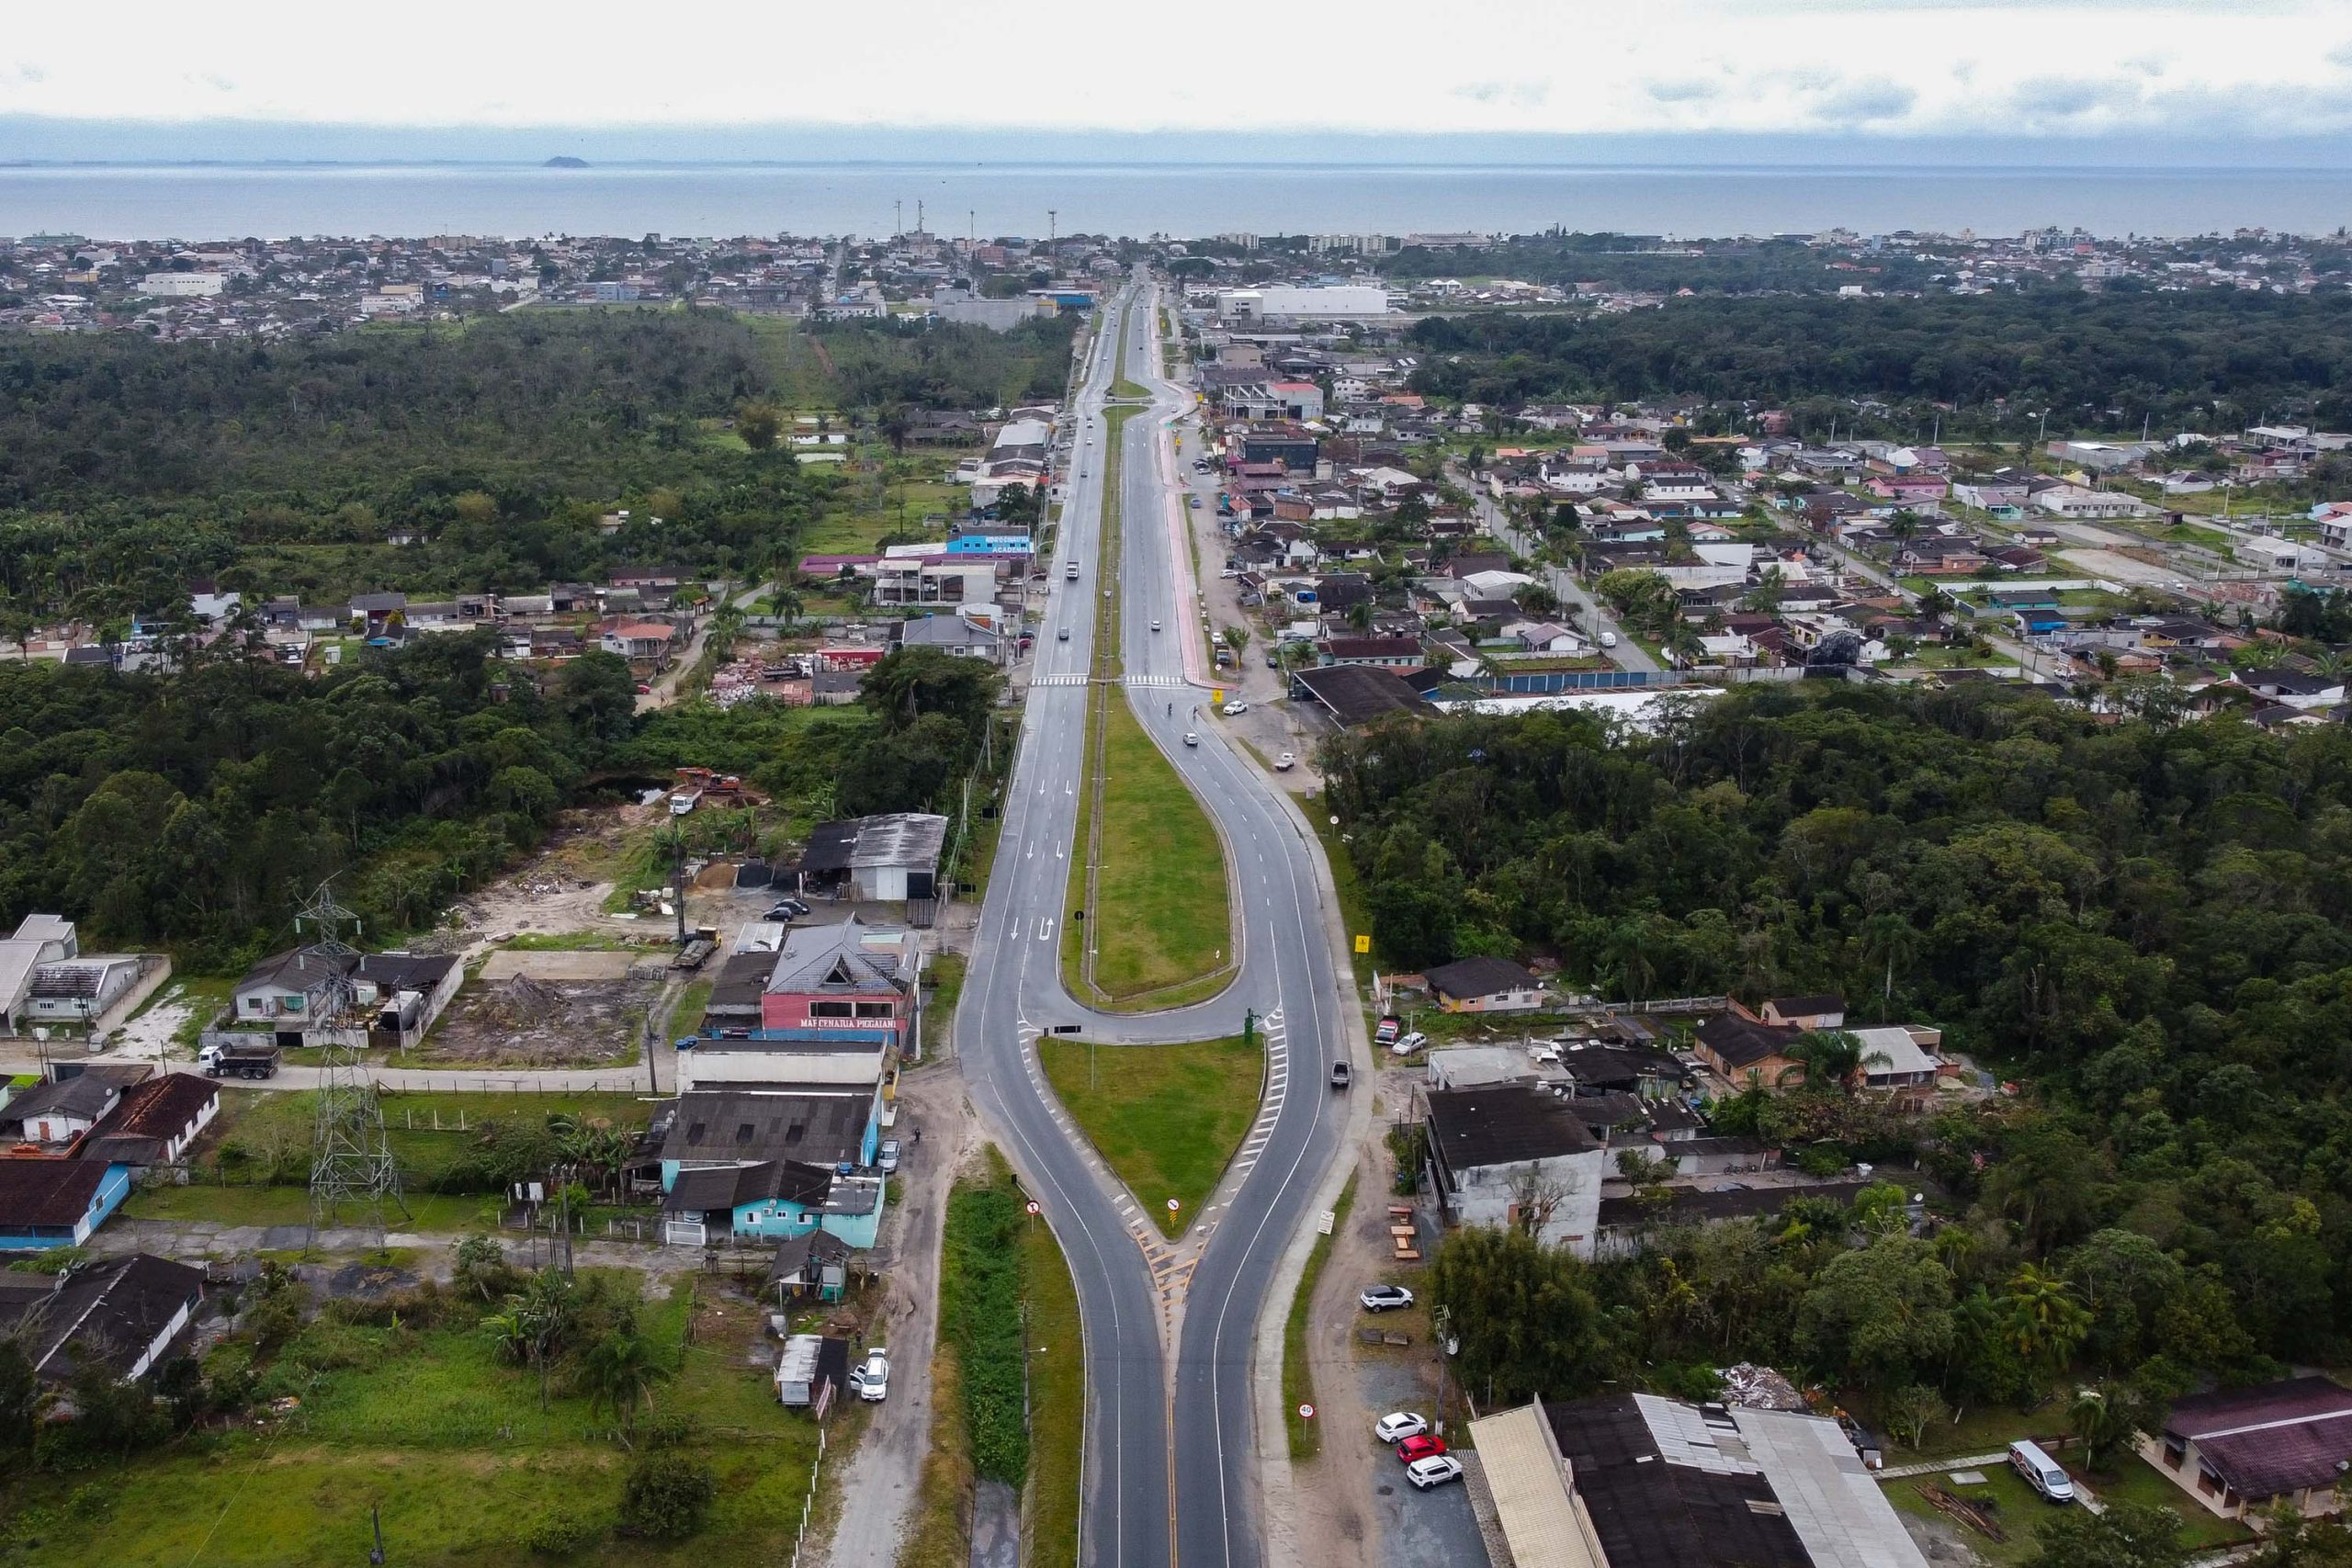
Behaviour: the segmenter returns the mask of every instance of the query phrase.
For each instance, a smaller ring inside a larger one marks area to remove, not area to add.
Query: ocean
[[[2101,234],[2192,235],[2253,228],[2330,233],[2352,222],[2352,171],[1779,166],[944,164],[623,164],[565,170],[519,164],[0,166],[0,233],[73,232],[98,240],[435,234],[885,235],[922,220],[935,233],[1041,236],[1047,231],[1188,237],[1227,232],[1536,231],[1552,227],[1690,238],[1849,228],[1869,234],[1906,229],[2007,235],[2052,224]]]

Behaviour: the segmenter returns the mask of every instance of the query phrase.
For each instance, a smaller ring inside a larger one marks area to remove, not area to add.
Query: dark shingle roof
[[[1521,1081],[1455,1089],[1431,1089],[1426,1095],[1428,1119],[1442,1157],[1449,1170],[1549,1158],[1589,1150],[1600,1146],[1571,1103],[1539,1087]]]
[[[1540,983],[1532,973],[1520,964],[1498,958],[1477,956],[1434,966],[1426,971],[1424,976],[1433,993],[1448,998],[1472,998],[1537,988]]]
[[[29,1304],[24,1315],[35,1319],[30,1355],[36,1370],[48,1378],[62,1379],[77,1365],[94,1359],[126,1375],[181,1312],[201,1298],[202,1273],[187,1265],[145,1254],[77,1267],[49,1297]]]
[[[2238,1493],[2250,1499],[2274,1496],[2309,1487],[2334,1485],[2339,1480],[2338,1462],[2352,1459],[2352,1392],[2324,1377],[2308,1376],[2256,1387],[2188,1396],[2176,1402],[2165,1424],[2165,1433],[2195,1441],[2200,1460]]]
[[[662,1150],[662,1159],[685,1161],[790,1159],[823,1166],[855,1160],[862,1155],[871,1091],[836,1094],[767,1093],[747,1090],[693,1091],[681,1096]]]
[[[44,1159],[0,1159],[0,1232],[28,1225],[66,1226],[75,1224],[87,1215],[108,1168],[94,1161]]]
[[[1781,1054],[1803,1032],[1795,1028],[1765,1025],[1730,1012],[1702,1023],[1694,1037],[1731,1069],[1747,1068]]]

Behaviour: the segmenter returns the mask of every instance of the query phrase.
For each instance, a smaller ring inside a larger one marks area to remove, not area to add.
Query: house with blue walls
[[[830,1086],[799,1086],[788,1091],[738,1089],[690,1091],[658,1111],[648,1142],[659,1141],[659,1181],[672,1238],[697,1242],[726,1235],[786,1238],[820,1229],[858,1249],[873,1247],[882,1213],[883,1178],[871,1168],[880,1140],[880,1086],[869,1082],[827,1092]]]
[[[130,1166],[87,1159],[19,1157],[0,1159],[0,1250],[40,1250],[84,1244],[123,1201],[130,1190],[132,1172]]]

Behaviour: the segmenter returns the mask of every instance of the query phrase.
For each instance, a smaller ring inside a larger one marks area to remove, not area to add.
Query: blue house
[[[0,1250],[36,1250],[84,1244],[127,1197],[131,1182],[131,1167],[90,1159],[36,1158],[0,1159]]]
[[[788,1239],[821,1231],[859,1250],[874,1247],[883,1209],[883,1179],[877,1175],[842,1175],[835,1169],[791,1160],[771,1160],[736,1166],[691,1168],[679,1172],[663,1200],[665,1220],[700,1222],[708,1233]]]

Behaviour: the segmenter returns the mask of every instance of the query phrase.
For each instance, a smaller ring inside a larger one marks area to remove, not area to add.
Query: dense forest
[[[1617,998],[1840,992],[1851,1021],[1939,1024],[1948,1046],[2028,1085],[2027,1094],[1917,1122],[1835,1088],[1741,1098],[1719,1109],[1718,1126],[1761,1129],[1808,1167],[1918,1158],[1947,1215],[1932,1240],[1889,1223],[1890,1188],[1857,1205],[1804,1203],[1785,1218],[1695,1232],[1641,1259],[1587,1270],[1556,1259],[1487,1260],[1455,1282],[1475,1295],[1513,1269],[1544,1269],[1568,1295],[1562,1337],[1480,1338],[1476,1354],[1499,1381],[1553,1391],[1629,1367],[1715,1367],[1740,1356],[1786,1362],[1874,1400],[2031,1401],[2058,1389],[2064,1373],[2115,1380],[2115,1400],[2162,1398],[2199,1376],[2252,1376],[2280,1362],[2340,1359],[2352,1315],[2352,736],[2335,725],[2269,735],[2228,718],[2177,727],[2099,718],[2034,695],[1976,688],[1901,694],[1815,684],[1741,688],[1636,734],[1589,715],[1451,718],[1345,736],[1330,743],[1326,776],[1365,885],[1379,960],[1404,969],[1473,952],[1557,958],[1564,984]]]
[[[2021,294],[1848,299],[1816,296],[1674,299],[1661,309],[1606,316],[1479,314],[1426,319],[1411,327],[1407,341],[1423,355],[1412,387],[1427,395],[1513,407],[1532,400],[1681,398],[1780,404],[1826,399],[1951,407],[1945,429],[2027,434],[2044,408],[2052,429],[2138,427],[2144,415],[2168,427],[2218,431],[2290,416],[2335,429],[2352,421],[2352,295],[2285,296],[2222,291],[2090,294],[2054,288]]]
[[[798,467],[782,445],[752,450],[726,429],[744,409],[761,410],[772,433],[779,402],[809,401],[845,422],[895,429],[909,408],[989,406],[1013,396],[1060,395],[1074,324],[1056,320],[1000,335],[974,327],[834,326],[811,331],[708,310],[517,312],[451,327],[369,329],[281,344],[160,344],[137,334],[0,337],[0,599],[20,615],[67,613],[98,623],[169,605],[189,579],[209,576],[254,593],[333,598],[375,587],[428,594],[532,589],[553,580],[597,579],[616,565],[662,563],[722,576],[778,563],[842,482],[834,473]],[[616,505],[631,511],[628,525],[605,534],[597,519]],[[401,547],[386,543],[395,527],[418,536]]]
[[[1862,282],[1881,289],[1923,288],[1937,272],[1950,272],[1956,263],[1891,251],[1862,265],[1864,271],[1832,266],[1845,255],[1791,239],[1746,243],[1703,242],[1704,254],[1659,248],[1656,238],[1602,232],[1521,235],[1474,254],[1409,246],[1382,265],[1389,280],[1403,285],[1434,277],[1490,276],[1569,288],[1589,282],[1609,289],[1668,292],[1687,288],[1704,293],[1803,292],[1833,293],[1838,287]]]
[[[587,653],[547,679],[494,660],[490,634],[428,637],[397,650],[372,650],[317,679],[220,651],[174,678],[43,663],[0,662],[0,924],[40,909],[83,921],[92,944],[173,951],[199,970],[244,961],[283,941],[291,908],[324,876],[342,875],[337,893],[381,935],[427,923],[445,904],[538,843],[558,810],[600,774],[662,776],[685,762],[737,771],[776,796],[844,813],[948,808],[960,780],[980,759],[1001,679],[991,668],[925,649],[893,653],[872,671],[860,709],[818,713],[760,701],[726,711],[695,703],[639,717],[628,667],[612,655]]]

